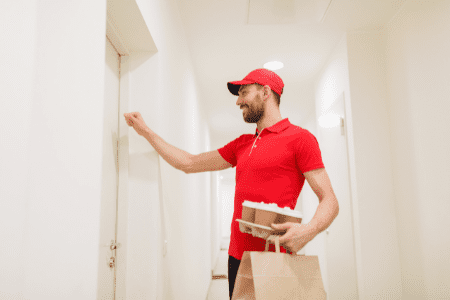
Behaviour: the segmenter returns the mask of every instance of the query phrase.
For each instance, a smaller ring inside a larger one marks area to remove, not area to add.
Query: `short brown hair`
[[[275,92],[272,90],[271,91],[272,93],[275,98],[276,102],[279,108],[280,102],[280,95],[279,95]],[[258,90],[261,90],[264,86],[257,83],[254,84],[256,85]]]

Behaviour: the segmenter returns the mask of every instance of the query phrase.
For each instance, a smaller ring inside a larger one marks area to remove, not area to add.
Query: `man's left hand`
[[[280,245],[290,252],[294,255],[299,251],[310,241],[317,235],[316,230],[307,224],[303,224],[291,222],[280,224],[271,224],[272,228],[278,230],[288,230],[285,234],[279,238]]]

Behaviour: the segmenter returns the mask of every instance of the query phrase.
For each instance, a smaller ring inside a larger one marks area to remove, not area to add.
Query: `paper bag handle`
[[[266,252],[268,252],[269,248],[269,243],[274,240],[275,242],[275,247],[276,253],[280,253],[280,248],[279,237],[281,236],[277,235],[272,235],[266,240],[265,251]]]

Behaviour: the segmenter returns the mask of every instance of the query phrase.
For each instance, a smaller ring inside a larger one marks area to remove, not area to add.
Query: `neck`
[[[260,132],[265,128],[271,127],[272,126],[277,123],[283,119],[279,111],[280,110],[276,110],[263,116],[257,123],[257,127],[259,132]],[[265,111],[268,112],[269,110]]]

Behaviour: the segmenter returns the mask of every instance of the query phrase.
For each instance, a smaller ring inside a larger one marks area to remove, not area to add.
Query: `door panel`
[[[118,176],[118,163],[117,152],[118,124],[119,90],[120,76],[119,72],[120,62],[119,56],[112,45],[105,36],[105,81],[104,110],[103,119],[103,142],[102,183],[100,229],[99,268],[98,281],[98,292],[97,299],[114,299],[115,285],[115,267],[111,268],[109,264],[111,257],[115,257],[115,250],[110,249],[111,240],[116,241],[116,223]]]
[[[344,94],[340,95],[324,115],[329,116],[325,118],[328,122],[321,123],[320,132],[320,137],[324,147],[321,148],[324,162],[332,184],[335,193],[338,200],[340,209],[339,214],[327,231],[325,244],[327,261],[328,285],[328,299],[358,299],[356,264],[354,248],[353,220],[352,213],[350,187],[350,177],[348,163],[348,156],[346,132],[346,123],[344,100]],[[344,119],[344,128],[342,125],[340,118]]]

